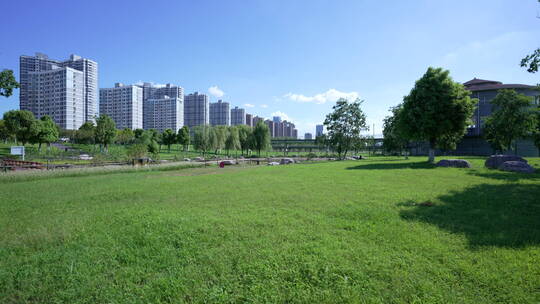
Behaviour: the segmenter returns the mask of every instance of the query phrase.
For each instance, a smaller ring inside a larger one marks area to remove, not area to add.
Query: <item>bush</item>
[[[140,144],[135,144],[129,147],[127,154],[128,158],[131,159],[142,158],[146,156],[148,151],[147,146],[147,145],[138,143]]]

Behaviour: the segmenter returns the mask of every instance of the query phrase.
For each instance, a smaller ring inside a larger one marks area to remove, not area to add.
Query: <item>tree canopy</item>
[[[346,157],[347,152],[353,149],[355,145],[360,139],[362,130],[369,130],[366,123],[366,116],[361,107],[363,100],[357,99],[353,102],[349,103],[347,99],[340,98],[333,107],[333,112],[327,115],[324,124],[327,130],[326,139],[327,144],[337,152],[340,158]]]
[[[114,142],[116,135],[116,130],[115,123],[112,118],[107,115],[101,115],[96,119],[95,136],[95,142],[99,144],[100,146],[105,148],[105,151],[107,151],[109,145]]]
[[[492,146],[496,150],[500,152],[511,148],[514,140],[519,138],[523,138],[530,135],[535,131],[536,121],[535,115],[532,110],[532,98],[518,93],[514,90],[506,89],[502,89],[491,102],[494,108],[492,114],[486,118],[484,126],[484,135],[486,139]]]
[[[427,141],[429,145],[429,161],[434,163],[434,148],[443,146],[447,148],[456,144],[463,136],[471,123],[471,119],[477,99],[470,99],[470,92],[462,85],[453,81],[449,74],[449,71],[438,68],[429,67],[425,74],[416,82],[414,87],[404,99],[399,121],[399,131],[409,140]]]
[[[4,69],[6,70],[1,71],[0,74],[0,96],[3,96],[8,97],[12,95],[15,88],[19,88],[19,84],[16,80],[14,74],[12,70]]]
[[[540,48],[537,48],[532,54],[528,55],[522,59],[520,65],[521,67],[525,67],[529,73],[534,73],[538,72],[538,68],[540,63]]]
[[[383,149],[388,152],[396,152],[400,153],[407,148],[408,142],[404,135],[400,132],[398,119],[400,119],[400,115],[402,111],[402,104],[399,105],[390,109],[392,113],[391,115],[384,118],[383,123]]]
[[[184,126],[178,130],[177,139],[178,143],[183,146],[183,150],[185,151],[188,150],[190,142],[190,133],[189,128],[188,126]]]
[[[194,128],[194,145],[195,149],[196,149],[203,152],[203,157],[205,154],[208,150],[212,149],[212,146],[210,138],[211,128],[208,126],[204,125],[202,126],[198,126]]]
[[[170,154],[170,151],[171,145],[175,143],[177,138],[176,137],[176,132],[169,128],[162,133],[162,142],[168,147],[168,151]]]
[[[40,118],[37,122],[37,129],[33,141],[39,144],[38,150],[40,150],[43,143],[48,145],[53,142],[57,141],[59,137],[59,129],[50,116],[45,115]]]
[[[3,118],[5,126],[9,134],[13,135],[16,141],[20,141],[24,145],[30,141],[32,137],[36,134],[38,130],[38,126],[35,118],[32,112],[24,110],[12,110],[4,113]]]
[[[270,144],[270,132],[267,124],[261,121],[259,121],[254,128],[251,134],[251,142],[253,149],[258,151],[258,156],[261,157],[261,151],[265,151],[269,149],[271,145]]]

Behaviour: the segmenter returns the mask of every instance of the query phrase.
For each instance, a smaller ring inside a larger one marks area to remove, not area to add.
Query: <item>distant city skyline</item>
[[[112,88],[116,82],[132,84],[152,81],[156,87],[168,83],[178,84],[185,89],[185,94],[196,92],[208,94],[210,103],[223,99],[253,115],[269,119],[279,116],[296,124],[299,134],[315,133],[316,125],[322,123],[338,97],[362,98],[371,133],[380,134],[384,117],[390,107],[399,103],[430,65],[449,69],[454,80],[463,83],[475,77],[511,83],[536,84],[540,79],[519,66],[519,61],[539,46],[540,21],[536,16],[539,3],[535,0],[423,1],[386,3],[348,0],[340,1],[280,1],[174,2],[155,1],[152,5],[126,5],[120,2],[94,0],[89,10],[86,3],[59,1],[54,3],[63,10],[53,10],[47,2],[35,2],[30,6],[13,0],[3,4],[4,17],[0,21],[0,26],[6,29],[0,49],[0,69],[13,69],[19,81],[19,55],[41,52],[60,60],[73,53],[99,63],[99,88]],[[18,109],[21,90],[15,90],[14,96],[0,99],[0,114],[11,109]],[[180,11],[185,13],[180,26],[174,17]],[[152,22],[147,16],[160,15],[160,23]],[[113,35],[111,29],[121,29],[122,35]],[[201,24],[200,17],[208,21]]]

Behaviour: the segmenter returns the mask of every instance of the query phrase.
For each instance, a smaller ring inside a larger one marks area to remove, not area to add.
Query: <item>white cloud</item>
[[[268,108],[268,105],[264,104],[263,104],[259,107],[264,108]]]
[[[243,105],[248,108],[251,108],[256,107],[252,104],[247,103]]]
[[[282,120],[293,121],[287,114],[280,111],[275,112],[271,113],[271,117],[277,116],[281,117]]]
[[[472,41],[457,48],[443,56],[442,63],[444,66],[458,63],[469,58],[475,58],[477,63],[479,61],[492,63],[507,55],[511,54],[516,51],[515,45],[526,45],[527,41],[533,40],[534,35],[528,32],[507,32],[488,39]]]
[[[359,93],[354,91],[350,92],[342,92],[335,89],[330,89],[325,92],[321,93],[311,96],[307,96],[302,94],[288,93],[283,96],[283,97],[288,99],[292,101],[300,102],[304,103],[311,102],[318,104],[323,104],[327,102],[334,102],[341,98],[349,99],[349,101],[353,101],[359,97]]]
[[[223,91],[217,86],[211,86],[208,90],[209,93],[214,96],[220,98],[218,97],[223,97],[221,96],[225,95],[224,91]]]

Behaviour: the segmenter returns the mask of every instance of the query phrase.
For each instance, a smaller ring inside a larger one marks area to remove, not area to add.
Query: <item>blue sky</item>
[[[315,131],[315,124],[321,123],[338,96],[362,98],[371,128],[375,123],[375,134],[381,133],[382,120],[388,113],[388,108],[399,103],[429,66],[448,68],[456,81],[464,82],[475,77],[513,83],[535,84],[540,82],[540,73],[531,74],[519,66],[520,59],[540,46],[539,4],[536,0],[414,1],[364,1],[360,0],[318,1],[255,1],[158,1],[3,1],[0,22],[0,69],[13,69],[18,77],[18,56],[43,52],[56,59],[64,59],[73,53],[95,60],[99,65],[99,87],[112,87],[115,82],[132,83],[142,81],[179,84],[189,93],[195,91],[213,93],[212,102],[220,98],[246,108],[247,112],[266,117],[281,113],[296,123],[300,134]],[[18,91],[11,98],[0,98],[0,113],[18,108]]]

